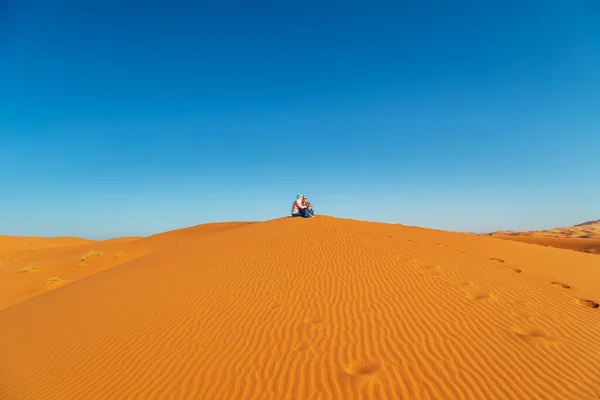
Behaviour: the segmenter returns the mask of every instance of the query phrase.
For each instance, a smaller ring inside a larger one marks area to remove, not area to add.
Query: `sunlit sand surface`
[[[597,255],[480,236],[319,216],[311,219],[286,218],[257,223],[206,224],[149,237],[95,242],[80,239],[0,238],[0,399],[9,399],[395,399],[598,399],[600,395],[600,260]]]

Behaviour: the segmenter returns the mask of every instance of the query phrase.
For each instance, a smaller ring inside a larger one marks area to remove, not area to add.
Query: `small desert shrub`
[[[27,273],[37,269],[38,265],[37,263],[31,263],[29,264],[17,271],[17,273]]]
[[[102,254],[99,252],[93,251],[89,251],[91,252],[86,253],[82,256],[80,261],[84,261],[89,258],[97,256],[99,256]]]
[[[46,281],[46,285],[49,285],[63,281],[60,278],[56,277],[51,277]]]

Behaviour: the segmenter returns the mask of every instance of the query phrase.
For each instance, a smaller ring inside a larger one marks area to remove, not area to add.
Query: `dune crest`
[[[48,287],[46,283],[50,277],[59,277],[63,283],[70,283],[99,272],[163,250],[171,246],[176,246],[189,240],[198,240],[211,235],[248,224],[244,222],[229,222],[199,225],[162,233],[144,238],[130,237],[97,241],[75,238],[44,238],[0,236],[0,298],[0,310],[41,294],[57,286]]]
[[[118,266],[90,275],[0,311],[0,380],[5,398],[67,399],[118,398],[196,398],[201,399],[434,398],[445,399],[524,398],[596,399],[600,394],[600,341],[596,340],[600,325],[600,283],[598,256],[477,236],[386,224],[320,217],[308,220],[285,218],[202,234],[202,226],[183,239],[175,232],[138,241],[146,254]],[[135,247],[136,240],[119,245]]]
[[[570,227],[558,228],[547,230],[528,231],[524,232],[510,231],[500,231],[491,233],[486,235],[498,238],[533,244],[574,250],[594,254],[600,254],[600,219],[593,221],[589,221]]]

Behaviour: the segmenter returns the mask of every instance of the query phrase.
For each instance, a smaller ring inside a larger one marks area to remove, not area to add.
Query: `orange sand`
[[[509,235],[495,234],[492,236],[501,239],[511,240],[520,242],[552,247],[567,249],[584,252],[592,254],[600,254],[600,239],[582,238],[563,238],[543,237],[524,235],[519,234],[515,235]]]
[[[170,246],[177,246],[187,240],[194,240],[238,226],[243,226],[248,223],[218,223],[198,226],[167,232],[146,238],[121,238],[97,242],[83,239],[63,238],[50,239],[42,238],[24,238],[0,236],[0,270],[0,310],[66,283],[74,281],[106,269],[111,268],[154,253]],[[36,268],[25,273],[16,272],[32,264],[37,264]],[[61,281],[51,285],[46,284],[50,277],[59,277]]]
[[[592,221],[570,227],[539,231],[519,232],[496,232],[489,235],[498,238],[540,245],[574,250],[594,254],[600,254],[600,220],[596,221]]]
[[[385,224],[321,217],[306,220],[287,218],[252,224],[209,224],[142,239],[100,242],[69,240],[52,248],[36,238],[34,249],[13,244],[22,239],[1,238],[0,290],[0,399],[186,398],[203,399],[305,399],[334,398],[393,399],[397,398],[478,399],[498,398],[595,399],[600,398],[600,308],[593,308],[600,300],[600,259],[594,255],[485,237]],[[55,276],[63,280],[35,292],[26,292]],[[24,263],[38,261],[38,268],[28,273],[15,273]],[[103,253],[87,258],[79,268],[81,256],[91,250]],[[13,241],[12,250],[5,250],[4,241]]]

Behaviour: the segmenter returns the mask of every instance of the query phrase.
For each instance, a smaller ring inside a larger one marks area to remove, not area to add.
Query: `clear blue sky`
[[[597,1],[449,2],[343,2],[303,1],[297,2],[53,1],[0,0],[0,233],[16,235],[74,235],[95,238],[147,234],[212,221],[271,219],[288,214],[296,194],[301,192],[314,202],[317,213],[462,231],[549,228],[600,218],[600,5]]]

